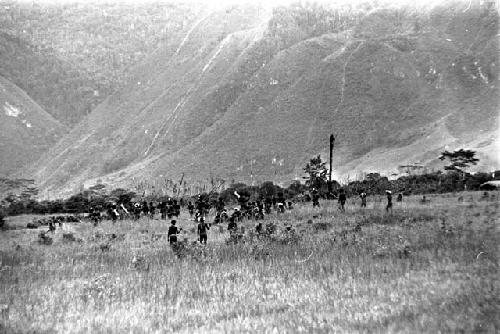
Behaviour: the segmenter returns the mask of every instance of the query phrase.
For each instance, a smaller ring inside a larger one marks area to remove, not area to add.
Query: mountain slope
[[[329,133],[335,133],[337,139],[334,162],[336,176],[341,178],[365,171],[394,172],[399,165],[418,162],[434,167],[439,152],[446,148],[469,146],[481,152],[482,168],[498,168],[500,162],[494,150],[498,142],[498,67],[497,13],[474,10],[465,11],[460,6],[437,7],[424,15],[383,9],[356,16],[356,20],[337,20],[339,14],[306,7],[281,8],[270,15],[256,7],[237,7],[200,17],[177,45],[166,44],[136,68],[133,81],[125,88],[105,101],[41,160],[35,174],[42,187],[65,193],[100,180],[117,185],[131,185],[133,179],[177,178],[184,172],[186,180],[202,180],[212,176],[245,181],[288,180],[301,175],[302,166],[312,156],[320,153],[326,156]]]
[[[62,125],[47,113],[32,100],[28,97],[26,93],[16,86],[4,78],[0,76],[0,156],[2,160],[0,167],[0,176],[6,176],[15,172],[21,167],[34,163],[41,155],[45,151],[54,144],[61,138],[64,131]]]
[[[203,9],[194,6],[160,2],[132,3],[120,2],[116,3],[106,2],[69,2],[63,5],[40,2],[7,1],[0,4],[0,74],[7,78],[27,92],[33,99],[55,118],[71,128],[107,97],[127,82],[129,68],[137,64],[157,48],[158,43],[176,39],[178,34],[182,32]]]

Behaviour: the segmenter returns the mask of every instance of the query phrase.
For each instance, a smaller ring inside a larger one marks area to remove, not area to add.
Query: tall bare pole
[[[328,189],[330,195],[332,192],[332,154],[334,146],[335,138],[333,134],[331,134],[330,137],[330,147],[329,166],[329,176]]]

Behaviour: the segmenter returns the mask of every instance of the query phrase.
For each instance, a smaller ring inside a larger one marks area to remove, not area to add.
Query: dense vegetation
[[[5,1],[0,4],[0,74],[10,80],[25,91],[48,112],[64,124],[72,126],[86,115],[108,96],[125,84],[129,78],[130,69],[159,47],[166,41],[185,29],[194,18],[196,11],[192,6],[161,3],[102,3],[92,2],[68,3],[63,5],[32,2]]]
[[[13,191],[11,187],[3,190],[4,197],[2,203],[6,215],[70,213],[80,213],[87,212],[90,206],[105,208],[111,202],[128,204],[132,201],[151,201],[160,202],[169,197],[183,198],[183,203],[194,200],[196,196],[191,196],[181,190],[172,192],[173,188],[169,190],[170,195],[159,195],[146,191],[140,192],[133,190],[119,189],[108,189],[103,185],[97,185],[65,199],[35,201],[34,197],[38,194],[36,188],[25,183],[13,180],[3,179],[3,183],[14,182],[18,191]],[[500,170],[493,173],[478,173],[474,174],[454,172],[442,173],[441,171],[429,174],[403,176],[395,180],[391,180],[377,173],[369,173],[363,181],[352,181],[344,185],[334,182],[333,191],[336,196],[338,189],[343,188],[348,196],[355,200],[362,191],[370,195],[383,195],[387,189],[406,196],[421,194],[435,194],[457,192],[465,190],[476,191],[482,190],[481,185],[487,181],[500,180]],[[288,200],[297,202],[310,200],[309,195],[310,187],[298,181],[292,182],[286,189],[269,181],[256,186],[252,186],[241,183],[230,184],[222,190],[212,187],[213,191],[207,192],[200,189],[200,193],[208,195],[213,207],[220,197],[228,204],[235,203],[235,191],[253,201],[263,200],[269,197],[283,197]],[[328,183],[322,180],[315,183],[321,197],[328,198]],[[210,184],[205,189],[210,188]]]

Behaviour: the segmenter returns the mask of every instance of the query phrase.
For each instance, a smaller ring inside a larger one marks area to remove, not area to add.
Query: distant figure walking
[[[112,202],[108,208],[108,215],[111,219],[113,223],[115,223],[119,217],[119,213],[118,213],[116,204]]]
[[[318,207],[320,206],[319,201],[319,194],[316,188],[313,188],[311,194],[312,199],[313,203],[313,208],[317,206]]]
[[[338,200],[339,206],[340,211],[345,212],[346,194],[344,189],[340,189],[339,194]]]
[[[167,214],[167,203],[164,201],[162,201],[159,207],[160,209],[161,218],[162,220],[166,220]]]
[[[229,222],[227,230],[229,231],[230,235],[233,235],[237,233],[237,224],[234,216],[232,216],[229,218]]]
[[[386,190],[387,200],[386,212],[389,212],[389,210],[392,214],[392,192],[390,190]]]
[[[188,203],[188,211],[190,215],[191,219],[192,218],[194,213],[195,207],[190,200]]]
[[[205,220],[202,216],[198,225],[198,231],[199,239],[201,244],[206,244],[207,242],[207,238],[208,234],[207,232],[210,228],[210,226],[209,225],[205,223]]]
[[[402,193],[399,193],[397,197],[397,202],[402,202],[403,198],[403,197]]]
[[[153,202],[150,202],[149,205],[149,215],[150,219],[154,219],[154,216],[156,212],[155,204],[154,206]]]
[[[93,221],[93,225],[96,226],[97,226],[101,219],[101,214],[99,209],[95,207],[91,207],[89,211],[91,221]]]
[[[144,214],[144,216],[149,216],[149,209],[148,205],[146,201],[143,201],[142,206],[142,211]]]
[[[367,195],[363,190],[363,193],[362,191],[360,195],[361,201],[361,206],[362,208],[366,208],[367,201],[366,200]]]
[[[140,219],[141,211],[142,211],[141,204],[139,203],[135,203],[134,205],[134,209],[133,211],[135,220],[136,220]]]
[[[176,220],[172,220],[171,222],[171,226],[169,227],[168,234],[168,239],[170,244],[172,245],[177,243],[177,237],[179,233],[180,233],[182,229],[179,229],[176,225]]]
[[[421,198],[421,203],[424,204],[428,202],[429,202],[429,199],[428,201],[426,197],[424,194],[422,200]]]
[[[285,206],[283,202],[278,202],[277,205],[278,209],[277,210],[278,213],[284,213],[285,211]]]

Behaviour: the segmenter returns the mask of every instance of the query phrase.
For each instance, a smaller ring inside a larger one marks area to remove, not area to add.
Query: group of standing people
[[[338,207],[341,212],[345,212],[345,205],[347,201],[347,195],[345,190],[342,187],[338,192],[336,197],[338,201]],[[319,201],[320,196],[316,188],[311,189],[311,195],[313,208],[320,206]],[[386,212],[392,212],[393,203],[392,202],[392,191],[386,189],[385,194],[387,199]],[[364,190],[359,193],[359,197],[361,200],[361,207],[366,209],[367,205],[367,194]],[[402,201],[403,197],[402,193],[399,193],[397,197],[397,201],[400,202]]]
[[[228,222],[227,229],[232,236],[238,231],[237,223],[244,219],[261,220],[275,210],[277,214],[281,214],[288,210],[294,209],[291,201],[286,201],[282,193],[277,196],[269,196],[262,200],[250,201],[248,196],[244,196],[235,191],[234,195],[239,207],[234,208],[231,214],[226,210],[224,201],[221,197],[214,203],[210,204],[209,197],[206,193],[195,198],[194,203],[190,200],[187,204],[187,209],[190,216],[197,224],[197,232],[200,244],[207,244],[208,235],[211,225],[206,222],[206,217],[212,207],[216,210],[213,225]],[[170,198],[155,205],[153,202],[137,202],[129,206],[113,203],[107,208],[107,214],[114,223],[117,219],[122,219],[125,215],[130,215],[137,220],[142,216],[153,218],[159,212],[162,220],[171,219],[171,224],[168,230],[168,239],[171,244],[178,243],[178,236],[183,230],[177,226],[177,220],[171,218],[179,218],[183,202]],[[344,213],[347,200],[347,195],[345,189],[340,189],[337,195],[339,210]],[[99,208],[90,208],[90,217],[95,226],[102,218]],[[310,191],[313,207],[319,207],[319,191],[314,188]],[[387,203],[386,212],[392,212],[392,194],[391,190],[386,190]],[[361,191],[359,195],[362,209],[367,207],[367,195],[365,191]],[[399,194],[397,200],[402,202],[402,194]]]
[[[228,223],[227,230],[232,238],[238,233],[238,227],[237,223],[245,219],[256,220],[262,220],[267,215],[271,214],[273,209],[278,215],[293,209],[293,203],[285,200],[284,195],[279,193],[277,197],[271,196],[267,197],[263,200],[249,201],[249,197],[240,194],[236,190],[234,194],[239,207],[235,207],[230,214],[226,208],[224,200],[220,198],[212,205],[215,210],[215,214],[213,224]],[[198,238],[201,244],[206,244],[208,239],[208,232],[210,229],[211,225],[205,221],[211,207],[207,195],[199,195],[194,202],[188,202],[187,207],[190,217],[196,222],[198,222],[197,229]],[[171,244],[178,243],[178,236],[182,229],[177,226],[177,221],[173,219],[168,231],[168,239]]]

